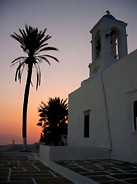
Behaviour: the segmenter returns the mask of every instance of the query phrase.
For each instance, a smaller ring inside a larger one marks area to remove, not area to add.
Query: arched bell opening
[[[95,57],[97,60],[100,56],[101,50],[101,36],[98,30],[95,37]]]
[[[111,28],[110,37],[111,52],[111,54],[115,59],[119,59],[119,50],[120,52],[119,45],[119,31],[116,29],[115,28]]]

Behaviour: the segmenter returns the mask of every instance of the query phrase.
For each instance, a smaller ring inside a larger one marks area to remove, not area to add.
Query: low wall
[[[100,148],[84,147],[86,148],[80,147],[70,147],[56,146],[52,146],[40,145],[40,158],[42,161],[53,160],[51,161],[64,160],[73,160],[96,159],[106,159],[110,158],[110,154],[108,149],[104,148]]]
[[[0,146],[0,152],[4,152],[12,150],[14,147],[14,145],[12,144],[4,146]]]
[[[10,145],[0,146],[0,152],[5,152],[14,150],[23,149],[23,145],[21,144],[8,144]],[[33,149],[39,147],[39,144],[38,144],[34,143],[36,144],[28,144],[27,147],[29,149]]]

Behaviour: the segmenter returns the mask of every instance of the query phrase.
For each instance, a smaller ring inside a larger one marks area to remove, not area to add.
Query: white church
[[[69,94],[69,109],[68,140],[68,148],[75,148],[74,150],[83,154],[84,150],[89,155],[92,148],[97,150],[104,149],[108,150],[109,158],[118,159],[137,162],[137,50],[129,54],[127,50],[127,38],[126,29],[127,23],[120,20],[118,20],[107,11],[107,14],[103,16],[91,30],[92,38],[91,42],[92,48],[92,61],[89,65],[89,78],[81,83],[81,87]]]
[[[68,131],[67,146],[64,147],[60,146],[50,146],[40,145],[40,157],[42,161],[53,160],[98,159],[116,159],[128,161],[137,162],[137,50],[129,54],[127,51],[127,38],[126,29],[127,23],[118,20],[107,11],[107,14],[103,16],[91,30],[92,38],[91,42],[92,46],[92,61],[89,65],[89,78],[81,83],[81,87],[76,90],[69,95]]]

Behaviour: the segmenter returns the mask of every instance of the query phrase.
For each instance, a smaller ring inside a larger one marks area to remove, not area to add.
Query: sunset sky
[[[90,43],[91,39],[90,30],[105,13],[108,9],[114,17],[127,23],[128,23],[127,29],[128,39],[128,54],[137,48],[137,0],[0,0],[0,58],[1,62],[0,71],[0,135],[13,135],[21,137],[22,133],[21,129],[22,125],[22,110],[24,93],[24,89],[26,81],[26,71],[23,72],[21,85],[20,83],[14,81],[15,72],[17,66],[10,67],[11,61],[20,56],[25,56],[20,47],[19,43],[9,36],[14,32],[19,33],[18,28],[24,28],[25,23],[26,24],[37,27],[41,30],[47,27],[47,33],[53,37],[49,41],[49,45],[59,48],[59,52],[48,52],[57,57],[60,62],[59,64],[52,60],[50,67],[45,61],[41,65],[42,80],[41,85],[37,91],[35,89],[36,76],[35,75],[35,69],[33,72],[33,80],[32,80],[34,87],[31,87],[29,99],[28,114],[28,143],[38,142],[40,137],[41,128],[36,125],[39,119],[37,111],[41,101],[47,102],[49,97],[53,97],[68,98],[68,94],[80,87],[80,82],[88,78],[89,74],[88,66],[91,61],[91,47]],[[12,142],[12,140],[7,140],[6,144]],[[2,144],[4,140],[0,139],[0,144]]]

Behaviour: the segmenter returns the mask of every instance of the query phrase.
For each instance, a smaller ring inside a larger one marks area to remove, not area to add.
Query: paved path
[[[30,154],[27,158],[26,155],[22,156],[7,156],[7,155],[0,157],[0,184],[10,184],[8,183],[15,184],[75,184],[68,180],[64,177],[58,173],[57,169],[51,169],[43,164],[38,160],[34,159],[36,158]],[[66,168],[76,173],[78,173],[79,176],[78,181],[80,180],[80,176],[83,176],[87,178],[89,182],[87,183],[91,184],[95,182],[91,182],[93,181],[97,182],[99,184],[137,184],[137,163],[121,162],[123,161],[113,160],[105,160],[98,159],[94,160],[74,160],[76,161],[68,160],[63,161],[55,162],[63,168],[65,167]],[[79,182],[75,183],[79,184]]]
[[[55,162],[62,166],[72,170],[73,171],[79,173],[79,174],[87,177],[101,184],[137,184],[137,163],[121,162],[123,161],[113,160],[105,160],[98,159],[94,160],[87,160],[81,161],[83,160],[69,161],[63,161]]]
[[[73,183],[64,178],[60,175],[55,172],[41,163],[40,161],[36,160],[31,160],[26,157],[0,157],[0,184],[4,184],[8,183],[15,184],[71,184]]]

